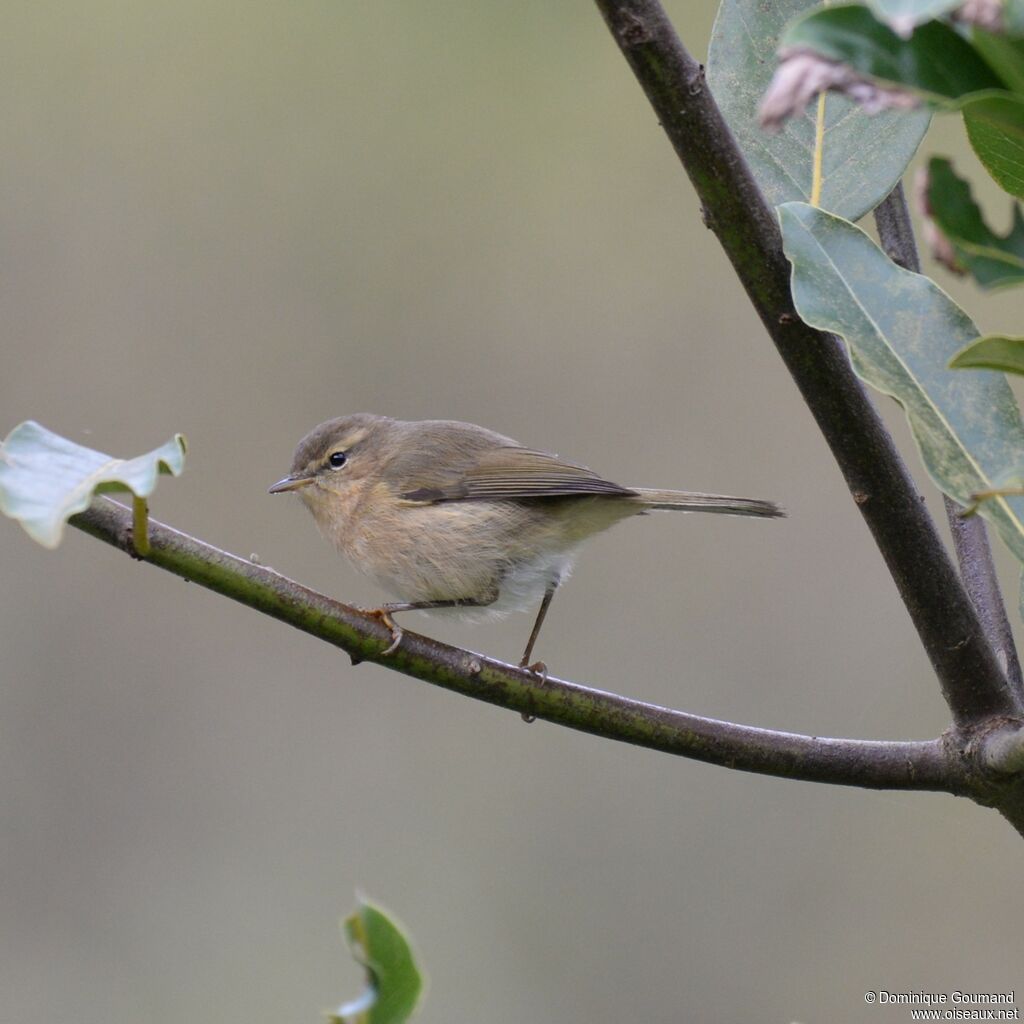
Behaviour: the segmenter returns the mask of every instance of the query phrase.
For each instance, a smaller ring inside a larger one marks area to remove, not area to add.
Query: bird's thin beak
[[[314,478],[306,476],[300,477],[288,476],[277,482],[269,488],[269,493],[273,494],[291,491],[298,489],[312,483]]]

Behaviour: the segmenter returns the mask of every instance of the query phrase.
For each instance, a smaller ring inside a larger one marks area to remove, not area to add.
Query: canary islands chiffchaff
[[[655,509],[773,518],[785,513],[770,501],[690,492],[621,486],[547,451],[527,448],[507,437],[475,425],[451,421],[406,422],[371,414],[354,414],[324,422],[299,441],[288,476],[271,486],[270,493],[295,491],[313,515],[322,533],[360,570],[401,601],[374,610],[392,631],[391,653],[401,643],[402,631],[390,617],[396,611],[453,609],[466,616],[498,616],[540,605],[521,663],[526,667],[554,592],[570,572],[581,541],[623,519]]]

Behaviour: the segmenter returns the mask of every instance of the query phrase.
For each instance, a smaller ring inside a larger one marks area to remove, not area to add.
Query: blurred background
[[[8,3],[3,34],[0,187],[3,433],[27,417],[102,451],[134,456],[182,430],[191,442],[186,476],[159,486],[153,516],[349,602],[374,603],[381,595],[332,554],[298,501],[265,493],[288,468],[295,441],[322,419],[354,411],[471,420],[584,463],[623,484],[714,490],[775,499],[791,510],[784,522],[651,515],[594,539],[553,607],[537,652],[559,676],[710,716],[806,733],[877,738],[931,738],[948,725],[947,711],[904,608],[817,430],[709,231],[685,176],[592,3],[123,2],[31,3]],[[423,1021],[905,1021],[908,1011],[864,1006],[864,990],[1008,990],[1019,978],[1019,839],[997,814],[948,796],[881,794],[753,777],[595,739],[468,700],[368,664],[354,670],[341,652],[71,531],[56,553],[0,522],[0,560],[0,1020],[308,1022],[362,985],[337,932],[357,888],[392,909],[411,931],[431,981]],[[521,616],[481,628],[411,616],[406,625],[510,661],[519,656],[531,619]],[[1021,293],[988,298],[936,271],[984,329],[1020,330]],[[704,55],[715,4],[680,0],[668,5],[688,46]],[[922,151],[949,153],[984,186],[955,119],[935,127]],[[929,496],[898,409],[883,409]],[[1000,561],[1013,605],[1015,574]]]

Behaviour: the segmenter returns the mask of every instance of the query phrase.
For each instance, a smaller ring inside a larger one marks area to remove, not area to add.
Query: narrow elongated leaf
[[[409,943],[402,931],[383,910],[361,898],[356,910],[344,921],[344,928],[353,956],[367,970],[367,987],[359,997],[341,1006],[327,1017],[333,1024],[402,1024],[412,1016],[419,1002],[423,986],[423,979],[415,963]]]
[[[979,91],[1005,89],[1006,85],[968,40],[946,24],[935,20],[919,26],[910,39],[902,39],[887,26],[876,20],[867,8],[857,5],[836,5],[817,10],[790,25],[782,37],[782,47],[810,50],[828,59],[850,66],[863,76],[910,89],[935,102],[956,101]]]
[[[1015,337],[999,335],[988,335],[976,339],[958,352],[949,363],[950,367],[960,369],[986,369],[1024,375],[1024,337]]]
[[[933,158],[929,161],[926,192],[928,216],[940,234],[939,242],[944,239],[953,249],[952,269],[970,272],[983,287],[991,288],[1024,283],[1024,219],[1019,204],[1013,203],[1013,221],[1011,229],[1006,236],[997,235],[984,221],[980,209],[972,197],[969,183],[956,175],[949,160],[942,158]],[[937,257],[948,263],[948,252],[935,252]]]
[[[790,20],[814,6],[817,0],[722,0],[712,33],[708,62],[708,82],[762,190],[773,206],[790,200],[809,200],[811,195],[816,107],[790,119],[778,133],[768,134],[759,125],[758,107],[775,67],[775,54],[783,29]],[[826,98],[821,206],[854,221],[875,207],[895,187],[927,129],[930,115],[926,110],[891,111],[869,116],[844,96],[830,95]]]
[[[118,459],[74,443],[32,421],[27,421],[14,428],[0,447],[0,509],[8,516],[18,520],[33,539],[45,547],[53,549],[59,544],[67,518],[88,508],[94,494],[127,489],[141,499],[153,493],[159,473],[180,474],[184,468],[185,440],[180,434],[153,451],[129,460]]]
[[[872,386],[896,399],[903,406],[926,468],[938,487],[960,504],[969,505],[973,494],[995,489],[1024,465],[1024,429],[1014,397],[1004,376],[980,371],[948,371],[948,361],[978,333],[968,316],[928,278],[905,270],[892,263],[867,235],[848,222],[802,203],[790,203],[780,208],[785,250],[793,266],[793,297],[802,318],[810,324],[841,336],[847,342],[855,371]],[[998,497],[981,505],[980,513],[990,520],[1018,559],[1024,564],[1024,498]]]
[[[1024,200],[1024,96],[1007,95],[977,97],[966,103],[963,110],[965,124],[970,141],[979,158],[997,183],[1010,194]]]

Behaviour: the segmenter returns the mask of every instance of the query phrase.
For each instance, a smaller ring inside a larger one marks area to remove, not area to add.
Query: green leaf
[[[945,14],[961,4],[964,0],[867,0],[869,6],[879,20],[887,24],[900,36],[906,38],[917,25]]]
[[[992,231],[984,221],[980,209],[972,196],[969,183],[956,175],[949,160],[944,158],[932,158],[928,165],[927,188],[927,206],[931,220],[942,236],[953,246],[956,268],[969,271],[983,288],[992,288],[1024,282],[1024,219],[1019,204],[1013,203],[1013,224],[1007,236],[1001,236]]]
[[[956,369],[987,369],[1024,375],[1024,337],[1015,337],[999,335],[987,335],[976,339],[956,353],[950,361],[949,366]]]
[[[19,521],[32,538],[51,550],[59,545],[67,518],[88,508],[94,494],[126,489],[142,500],[155,490],[158,473],[181,475],[186,448],[184,437],[179,434],[157,449],[129,460],[120,460],[74,443],[32,421],[26,421],[17,426],[0,446],[0,511]]]
[[[775,52],[784,27],[791,19],[813,6],[816,0],[722,0],[712,34],[707,68],[709,84],[768,202],[775,205],[792,200],[810,200],[816,113],[815,107],[789,120],[780,132],[768,134],[759,125],[758,106],[775,68]],[[826,100],[821,206],[855,221],[876,206],[894,187],[915,152],[927,128],[930,116],[926,110],[890,111],[870,116],[845,97],[830,94]]]
[[[974,27],[970,36],[972,44],[1014,93],[1024,94],[1024,40],[1004,32],[997,33]]]
[[[414,960],[409,942],[401,930],[382,909],[360,898],[357,908],[344,922],[344,928],[353,956],[367,970],[367,987],[357,999],[343,1005],[327,1017],[333,1024],[400,1024],[410,1018],[418,1005],[424,982]]]
[[[782,47],[810,50],[830,60],[851,66],[862,76],[916,91],[933,102],[955,101],[974,93],[1005,88],[1005,83],[966,39],[944,22],[931,21],[919,26],[910,39],[902,39],[888,27],[875,19],[867,8],[857,5],[836,5],[817,10],[793,23],[782,36]]]
[[[808,323],[841,336],[847,342],[855,372],[875,388],[894,398],[903,406],[927,471],[938,487],[961,505],[969,505],[975,493],[993,490],[1024,464],[1024,429],[1014,397],[1004,376],[978,371],[949,372],[949,360],[979,333],[969,317],[927,277],[907,271],[892,263],[867,235],[848,222],[802,203],[790,203],[780,208],[785,251],[793,266],[793,297],[800,315]],[[1024,499],[998,496],[980,506],[980,514],[992,522],[1014,555],[1024,564]]]
[[[964,120],[970,142],[978,156],[995,181],[1006,191],[1017,198],[1024,199],[1024,96],[1006,95],[979,97],[968,102],[963,109]]]
[[[963,109],[966,128],[974,149],[990,174],[1006,192],[1024,199],[1024,93],[1024,39],[974,28],[969,38],[942,21],[929,21],[919,26],[907,40],[876,19],[866,6],[848,4],[824,7],[795,20],[782,35],[781,49],[793,53],[811,52],[831,63],[851,68],[863,79],[915,93],[933,104],[951,109]]]

